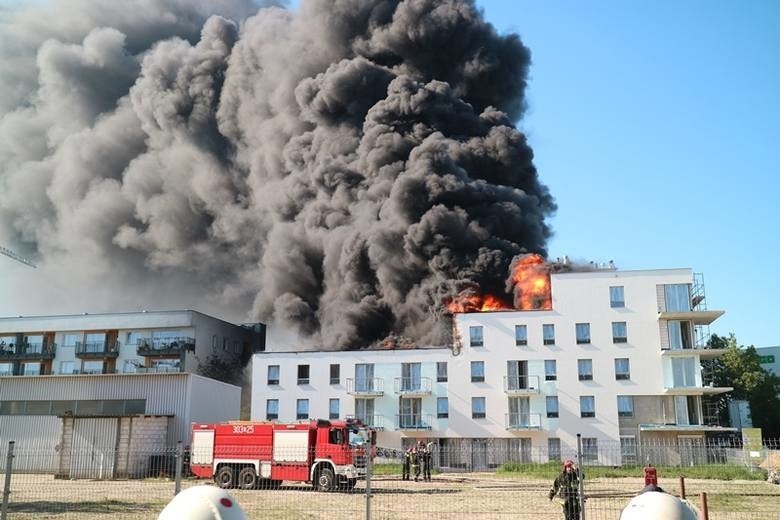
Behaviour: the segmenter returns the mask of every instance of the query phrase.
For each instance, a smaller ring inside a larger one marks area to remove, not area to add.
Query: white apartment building
[[[760,358],[760,363],[762,368],[776,375],[780,375],[780,346],[771,346],[769,347],[757,347],[756,350]]]
[[[584,451],[593,463],[614,464],[636,456],[636,442],[656,441],[696,447],[709,437],[731,429],[720,426],[708,407],[707,398],[732,389],[712,387],[701,368],[701,361],[721,355],[722,351],[707,348],[708,326],[724,312],[705,309],[703,279],[688,269],[622,271],[607,269],[551,274],[552,309],[548,310],[483,312],[454,315],[454,344],[440,348],[345,351],[299,351],[294,339],[269,327],[266,351],[253,357],[252,419],[290,421],[312,418],[356,417],[379,429],[379,444],[399,448],[418,438],[433,440],[440,446],[472,450],[487,445],[518,454],[522,460],[542,451],[551,459],[558,457],[562,448],[576,446],[576,436],[581,433]],[[599,443],[623,446],[617,450],[599,455]],[[489,459],[473,466],[492,466]]]

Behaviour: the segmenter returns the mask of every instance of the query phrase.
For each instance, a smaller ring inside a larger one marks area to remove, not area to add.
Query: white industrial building
[[[708,326],[723,313],[705,307],[703,280],[689,269],[622,271],[609,269],[551,274],[552,309],[547,310],[464,313],[454,315],[453,346],[431,348],[302,352],[290,336],[269,327],[266,351],[253,356],[252,419],[289,421],[325,417],[356,417],[380,430],[379,441],[383,446],[400,447],[418,438],[433,440],[440,446],[475,452],[474,447],[489,445],[518,454],[521,460],[541,451],[552,460],[563,447],[576,446],[576,435],[581,433],[586,454],[594,463],[615,464],[638,455],[632,447],[648,441],[685,446],[702,445],[708,437],[731,430],[720,426],[707,398],[732,390],[712,387],[701,367],[701,361],[721,355],[723,351],[707,348]],[[598,443],[620,445],[622,449],[600,452]],[[472,462],[472,467],[490,466],[492,461]]]
[[[195,374],[212,358],[232,362],[263,347],[264,336],[256,326],[240,326],[190,310],[171,311],[0,318],[0,453],[4,453],[9,441],[14,441],[18,455],[15,460],[16,470],[43,471],[70,478],[136,476],[144,471],[151,453],[175,446],[178,441],[189,443],[190,422],[228,421],[240,418],[242,388]]]

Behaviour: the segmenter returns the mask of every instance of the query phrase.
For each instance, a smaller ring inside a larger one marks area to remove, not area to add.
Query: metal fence
[[[312,475],[313,482],[291,480],[273,481],[234,462],[229,490],[251,518],[276,519],[362,518],[371,519],[425,518],[516,519],[552,520],[564,518],[561,505],[547,496],[553,479],[561,470],[561,460],[581,461],[583,520],[618,519],[622,509],[645,485],[643,468],[649,461],[657,468],[659,484],[666,492],[685,497],[701,509],[705,495],[708,520],[780,519],[780,486],[766,482],[766,473],[780,468],[780,445],[768,442],[759,450],[721,443],[645,443],[628,448],[620,445],[564,446],[554,450],[531,449],[522,443],[486,441],[445,445],[433,440],[429,445],[431,480],[426,480],[423,464],[410,463],[408,480],[403,479],[405,454],[401,449],[378,448],[373,462],[363,459],[369,478],[351,482],[336,475],[330,491],[318,491],[318,475]],[[193,477],[193,462],[203,458],[180,445],[156,450],[129,448],[118,450],[101,447],[99,442],[89,442],[64,452],[58,446],[5,444],[0,451],[0,463],[3,467],[2,518],[47,518],[78,519],[107,517],[142,519],[155,518],[176,493],[191,486],[214,483],[213,479]]]

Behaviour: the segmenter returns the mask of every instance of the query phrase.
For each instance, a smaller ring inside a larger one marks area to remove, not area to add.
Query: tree
[[[726,349],[725,354],[716,359],[703,362],[703,367],[715,387],[733,387],[734,391],[720,397],[717,402],[722,419],[728,416],[728,401],[733,400],[746,400],[750,404],[753,427],[761,428],[763,437],[775,439],[780,438],[780,378],[764,369],[761,365],[758,353],[753,346],[740,346],[733,332],[726,338],[712,334],[708,344],[709,348]]]

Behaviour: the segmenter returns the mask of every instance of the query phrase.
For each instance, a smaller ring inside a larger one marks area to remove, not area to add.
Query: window
[[[630,380],[630,363],[629,358],[615,358],[614,362],[615,368],[615,380]]]
[[[437,418],[448,418],[448,397],[438,397],[437,400]]]
[[[548,418],[557,418],[559,415],[558,400],[558,396],[546,396],[546,412]]]
[[[76,343],[82,341],[82,334],[64,334],[63,340],[62,347],[67,347],[72,348],[76,346]]]
[[[548,457],[549,461],[561,461],[561,446],[560,439],[555,437],[548,437]]]
[[[297,385],[308,385],[310,381],[309,379],[310,371],[310,365],[298,365],[297,370]]]
[[[695,376],[696,366],[695,358],[691,357],[687,357],[683,358],[672,358],[672,365],[673,387],[696,387],[696,380]]]
[[[621,396],[617,396],[618,413],[619,417],[633,417],[633,396]]]
[[[0,376],[8,376],[13,375],[13,363],[0,363]]]
[[[436,365],[437,378],[437,382],[448,382],[448,371],[447,362],[437,362]]]
[[[637,447],[636,438],[633,436],[620,436],[621,452],[621,456],[623,465],[636,465],[638,460],[637,455]]]
[[[270,385],[278,385],[280,378],[280,369],[279,365],[268,365],[267,384]]]
[[[87,374],[103,374],[103,361],[84,361],[82,365],[82,373]]]
[[[486,417],[485,397],[472,397],[472,418],[477,419]]]
[[[543,345],[555,345],[555,333],[554,324],[543,324]]]
[[[625,307],[624,290],[624,286],[612,286],[609,288],[610,296],[610,307],[615,308],[621,308]]]
[[[296,419],[300,420],[304,420],[309,418],[309,399],[298,399],[296,403]]]
[[[483,337],[483,326],[469,326],[470,347],[479,347],[484,346]]]
[[[671,320],[667,322],[667,326],[669,338],[669,345],[672,350],[680,350],[693,348],[693,339],[691,321],[686,321]]]
[[[523,346],[527,345],[527,325],[515,325],[515,336],[516,346]]]
[[[340,403],[338,398],[330,398],[329,401],[329,419],[338,419],[340,411]]]
[[[274,420],[278,419],[279,403],[278,399],[268,399],[266,402],[266,420]]]
[[[401,368],[401,390],[406,391],[418,391],[422,389],[421,363],[402,363]]]
[[[359,420],[365,425],[374,426],[374,399],[355,398],[355,418]]]
[[[223,341],[222,348],[223,351],[227,351],[228,349],[228,347],[229,341],[227,337],[223,337]]]
[[[627,343],[627,329],[626,322],[612,322],[612,333],[613,343]]]
[[[471,361],[471,382],[484,382],[485,378],[484,369],[484,362],[480,361]]]
[[[25,362],[23,364],[22,375],[41,375],[41,362]]]
[[[582,442],[583,460],[585,461],[594,462],[598,460],[598,445],[597,438],[589,438],[583,437]]]
[[[374,368],[374,364],[355,364],[355,390],[359,392],[373,392],[375,389]]]
[[[217,352],[218,348],[218,337],[217,335],[213,335],[212,338],[212,350],[213,352]]]
[[[578,376],[580,381],[593,380],[593,374],[592,359],[578,359]]]
[[[586,418],[591,417],[595,417],[595,396],[580,396],[580,411],[581,417]]]
[[[588,344],[591,342],[590,331],[590,323],[578,323],[575,325],[576,333],[576,344]]]
[[[336,385],[340,384],[340,364],[330,364],[330,385]]]
[[[556,360],[544,360],[545,376],[545,381],[553,381],[557,380],[557,364]]]
[[[669,312],[690,311],[691,310],[689,290],[689,284],[669,284],[664,286],[664,290],[666,306],[666,311]]]
[[[75,369],[73,361],[64,361],[60,362],[60,368],[59,373],[62,374],[69,374],[67,375],[74,374]]]

